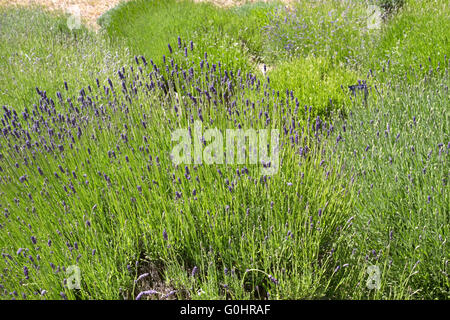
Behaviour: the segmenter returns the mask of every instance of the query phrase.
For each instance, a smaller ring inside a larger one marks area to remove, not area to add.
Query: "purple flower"
[[[166,242],[168,239],[168,235],[166,231],[166,229],[164,229],[163,232],[163,238]]]
[[[136,300],[139,300],[143,297],[141,296],[148,295],[157,294],[158,292],[154,290],[150,290],[146,291],[143,291],[139,293],[136,297]]]
[[[277,285],[278,284],[278,280],[274,277],[272,275],[268,275],[269,278],[271,282],[272,282]]]
[[[173,290],[171,291],[162,297],[162,299],[166,299],[171,296],[175,294],[176,292],[177,291]]]
[[[198,270],[197,266],[194,266],[193,270],[192,271],[191,276],[193,277],[197,274]]]
[[[168,48],[171,55],[173,52],[173,51],[170,45],[171,44],[168,44]]]
[[[24,265],[23,270],[25,276],[25,280],[26,278],[28,281],[29,277],[29,271],[27,267],[25,266]]]
[[[145,273],[141,275],[135,280],[135,284],[136,283],[140,280],[148,276],[149,274],[150,273]]]

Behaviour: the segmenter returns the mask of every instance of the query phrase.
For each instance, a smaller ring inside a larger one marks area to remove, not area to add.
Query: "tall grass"
[[[64,81],[82,86],[96,78],[103,82],[125,60],[128,54],[125,50],[112,45],[109,40],[90,32],[85,28],[71,31],[67,26],[67,17],[44,12],[41,8],[37,7],[27,10],[11,7],[1,7],[0,12],[0,61],[0,104],[7,104],[22,109],[30,104],[37,85],[43,87],[48,93],[53,95],[64,86]],[[69,89],[72,93],[76,88],[72,84]]]
[[[450,9],[448,1],[442,0],[433,1],[429,0],[422,1],[408,0],[397,13],[388,20],[383,29],[381,37],[369,51],[367,59],[367,67],[375,70],[390,69],[392,73],[401,76],[408,72],[410,67],[422,67],[423,73],[427,73],[430,69],[435,69],[440,65],[444,64],[450,52],[450,39],[447,31],[450,27],[450,21],[448,18],[448,13]],[[384,74],[379,74],[381,80]],[[406,79],[409,81],[415,79]]]

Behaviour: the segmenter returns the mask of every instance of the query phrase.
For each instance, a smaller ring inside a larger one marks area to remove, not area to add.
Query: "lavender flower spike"
[[[269,277],[270,281],[274,283],[274,284],[278,284],[278,280],[274,277],[271,275],[269,275]]]
[[[198,271],[198,267],[196,266],[194,266],[194,267],[191,274],[193,278],[195,276]]]
[[[136,298],[136,300],[140,300],[142,297],[142,296],[146,295],[150,295],[158,293],[157,291],[153,290],[149,290],[147,291],[143,291],[138,294]]]
[[[140,280],[148,276],[149,274],[150,273],[145,273],[141,275],[135,280],[135,284],[136,283]]]

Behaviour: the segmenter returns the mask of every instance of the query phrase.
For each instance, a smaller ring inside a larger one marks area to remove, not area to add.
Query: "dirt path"
[[[130,0],[0,0],[0,6],[13,5],[23,6],[36,5],[41,5],[53,10],[62,10],[60,11],[71,13],[76,5],[79,9],[79,13],[83,22],[97,31],[99,27],[96,21],[98,17],[121,2]],[[257,2],[258,0],[194,0],[196,2],[201,2],[208,1],[213,3],[218,6],[227,7],[235,5],[240,5],[246,2]],[[259,1],[269,2],[271,0],[259,0]],[[285,2],[290,2],[294,0],[285,0]]]

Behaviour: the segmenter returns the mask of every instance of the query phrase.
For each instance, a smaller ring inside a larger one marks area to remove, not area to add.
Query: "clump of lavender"
[[[444,270],[439,264],[438,247],[431,244],[439,237],[432,235],[440,230],[448,235],[449,230],[446,221],[447,203],[449,203],[448,180],[449,164],[448,151],[443,148],[443,140],[448,139],[448,117],[441,114],[450,108],[449,100],[443,97],[447,94],[444,84],[446,79],[437,77],[431,81],[433,85],[425,86],[421,83],[411,84],[398,78],[395,87],[388,84],[376,90],[384,98],[382,106],[369,96],[367,102],[356,107],[347,118],[335,116],[333,127],[342,129],[336,130],[330,138],[334,139],[328,146],[329,150],[344,161],[347,173],[355,187],[357,203],[354,212],[355,219],[353,223],[358,229],[356,240],[369,261],[387,261],[392,269],[388,276],[394,278],[402,273],[396,265],[404,265],[407,261],[412,265],[419,260],[428,262],[421,265],[422,270],[412,279],[410,285],[419,288],[445,281],[443,275]],[[430,234],[424,230],[434,230]]]

